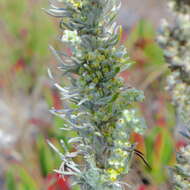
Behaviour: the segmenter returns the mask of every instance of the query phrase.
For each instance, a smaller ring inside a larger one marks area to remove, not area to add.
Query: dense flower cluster
[[[177,4],[174,2],[170,2],[169,6],[175,13],[175,22],[173,26],[171,26],[164,20],[162,24],[161,33],[158,37],[159,44],[163,47],[165,56],[170,68],[172,72],[168,79],[168,88],[171,92],[173,99],[173,101],[176,106],[178,111],[183,118],[185,122],[190,122],[190,63],[189,65],[190,59],[190,31],[189,33],[190,27],[190,6],[184,4],[185,8],[181,7],[181,9],[177,9],[176,6]],[[179,11],[182,9],[184,11]]]
[[[164,54],[167,62],[172,72],[168,79],[168,89],[171,93],[174,105],[176,106],[177,114],[186,125],[188,130],[190,130],[190,1],[176,1],[178,0],[169,2],[169,7],[173,12],[175,17],[174,24],[171,26],[164,20],[162,24],[160,35],[158,37],[158,42],[164,50]],[[190,178],[189,174],[190,154],[189,150],[190,146],[182,148],[178,155],[177,164],[173,170],[173,179],[176,189],[180,189],[186,190],[190,189]],[[189,136],[186,133],[185,136]]]
[[[181,149],[177,156],[177,163],[173,169],[172,173],[172,177],[175,183],[175,186],[177,190],[189,190],[190,188],[190,145],[186,145],[188,146],[181,148]]]
[[[52,47],[50,48],[60,64],[59,68],[67,79],[62,87],[56,83],[55,86],[60,90],[64,104],[64,110],[58,110],[52,109],[52,112],[62,117],[65,122],[64,130],[76,131],[77,137],[71,138],[68,142],[75,145],[76,152],[70,152],[66,150],[65,154],[60,153],[53,145],[51,145],[60,155],[63,161],[63,164],[58,172],[64,175],[72,175],[75,183],[80,185],[82,190],[120,190],[124,188],[124,183],[121,182],[122,177],[128,172],[135,145],[130,143],[130,135],[132,131],[143,132],[145,125],[144,121],[138,117],[137,112],[132,109],[134,102],[142,101],[145,98],[142,92],[125,85],[119,74],[131,64],[127,53],[124,47],[116,45],[120,38],[120,33],[114,21],[120,6],[120,0],[61,0],[63,1],[50,0],[50,8],[46,10],[48,14],[61,18],[60,24],[63,34],[60,38],[61,42],[68,45],[72,52],[71,56],[56,50]],[[82,163],[77,163],[74,161],[76,156],[82,157]]]

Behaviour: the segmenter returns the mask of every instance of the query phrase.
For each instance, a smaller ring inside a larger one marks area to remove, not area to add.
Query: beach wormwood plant
[[[174,0],[169,2],[169,7],[174,15],[174,25],[169,25],[166,20],[163,22],[160,35],[158,37],[158,41],[162,48],[163,48],[166,60],[167,61],[172,72],[168,78],[168,89],[171,93],[173,104],[175,105],[178,118],[185,123],[187,132],[182,131],[182,134],[190,140],[190,0]],[[190,190],[190,144],[181,148],[177,155],[177,164],[171,170],[171,178],[173,183],[176,190]]]
[[[57,172],[63,175],[67,175],[72,176],[73,182],[79,185],[82,190],[122,190],[127,183],[122,182],[122,178],[128,173],[135,146],[134,144],[130,143],[130,136],[132,132],[142,133],[146,127],[143,119],[139,117],[137,112],[134,108],[134,103],[144,100],[144,96],[142,92],[126,85],[119,76],[121,72],[128,68],[131,62],[124,47],[118,44],[121,34],[121,28],[116,26],[115,19],[120,6],[120,0],[50,0],[50,8],[45,10],[49,14],[60,19],[60,27],[62,31],[62,35],[59,39],[62,43],[67,44],[71,51],[71,55],[56,50],[52,47],[49,47],[59,62],[59,68],[67,80],[66,84],[61,86],[55,82],[55,86],[60,90],[64,104],[64,110],[58,110],[52,109],[53,113],[62,117],[65,123],[64,130],[70,130],[76,132],[77,136],[68,140],[75,148],[75,152],[69,152],[65,147],[65,154],[61,153],[51,144],[54,149],[61,157],[63,163]],[[79,162],[74,161],[78,156],[83,160]]]

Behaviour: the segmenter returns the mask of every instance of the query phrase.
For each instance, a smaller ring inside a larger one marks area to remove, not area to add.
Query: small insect
[[[149,170],[151,170],[151,168],[147,161],[145,160],[144,155],[143,153],[136,149],[134,149],[135,154],[142,159],[144,163]]]

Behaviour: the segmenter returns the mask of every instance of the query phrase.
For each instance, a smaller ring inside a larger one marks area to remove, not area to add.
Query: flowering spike
[[[52,113],[59,115],[64,119],[65,125],[63,129],[75,131],[78,136],[69,140],[70,143],[75,144],[76,152],[66,154],[59,172],[60,174],[69,175],[73,173],[73,178],[74,182],[79,184],[82,190],[122,190],[126,184],[120,181],[122,177],[128,173],[135,146],[130,143],[130,136],[133,131],[142,133],[144,129],[145,123],[138,115],[135,109],[131,109],[132,103],[144,100],[143,93],[133,88],[125,87],[123,80],[119,77],[120,73],[130,65],[130,60],[126,51],[125,47],[118,45],[121,35],[121,27],[119,31],[114,21],[121,4],[119,0],[63,0],[61,4],[58,0],[51,0],[50,7],[47,11],[47,13],[56,17],[61,17],[60,26],[63,32],[60,42],[68,45],[72,53],[70,57],[63,54],[51,47],[49,47],[61,65],[59,66],[69,81],[68,86],[61,86],[56,83],[55,85],[60,91],[65,104],[66,110],[52,110]],[[73,157],[80,155],[82,158],[82,165],[73,166]]]

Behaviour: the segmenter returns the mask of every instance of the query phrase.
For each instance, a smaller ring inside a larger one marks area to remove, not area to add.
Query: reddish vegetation
[[[13,68],[12,66],[12,71],[15,72],[19,71],[25,68],[26,64],[24,59],[22,58],[18,59],[19,60],[15,63],[17,64],[14,64]]]
[[[143,135],[142,137],[141,135],[137,133],[133,133],[133,137],[134,143],[135,141],[137,143],[137,147],[136,148],[140,151],[144,153],[145,151],[145,147]]]
[[[146,190],[146,186],[145,185],[141,185],[138,189],[139,190]]]
[[[185,141],[181,140],[180,140],[176,143],[176,147],[178,151],[181,147],[183,147],[187,145]]]
[[[62,106],[62,104],[58,91],[54,90],[52,93],[53,99],[53,104],[54,108],[58,110],[62,108],[61,104]]]
[[[158,127],[162,127],[166,126],[167,123],[165,117],[161,116],[156,120],[156,125],[160,126]]]
[[[143,49],[149,44],[155,42],[153,40],[149,39],[142,38],[140,39],[135,43],[135,47],[142,49]]]
[[[161,147],[163,143],[163,138],[162,134],[158,134],[156,137],[155,143],[154,146],[155,154],[157,154],[157,156],[160,156],[160,153],[162,149]]]
[[[48,189],[46,190],[71,190],[70,186],[69,185],[68,178],[66,177],[63,178],[61,175],[57,174],[52,174],[47,177],[48,185]]]
[[[28,34],[28,30],[26,28],[22,28],[20,31],[20,35],[22,38],[26,38]]]

